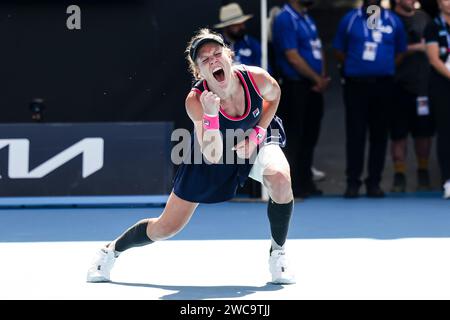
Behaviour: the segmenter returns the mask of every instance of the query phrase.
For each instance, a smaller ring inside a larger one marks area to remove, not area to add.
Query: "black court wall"
[[[143,0],[79,0],[75,1],[59,0],[5,0],[0,3],[0,123],[32,121],[28,105],[33,98],[44,98],[46,107],[44,118],[45,122],[162,121],[175,121],[175,127],[192,127],[184,111],[184,98],[190,87],[191,81],[184,58],[185,44],[196,29],[207,26],[211,27],[218,22],[218,13],[221,5],[232,1],[226,0],[200,0],[178,1]],[[318,4],[313,14],[319,24],[323,39],[329,45],[339,18],[355,0],[341,1],[339,7],[331,0],[317,0]],[[259,37],[259,0],[240,1],[245,13],[252,13],[256,16],[247,23],[251,35]],[[66,12],[67,6],[77,4],[81,9],[81,30],[67,30],[66,21],[69,16]],[[269,0],[269,7],[283,5],[283,0]],[[429,7],[432,0],[422,2]]]
[[[0,5],[0,37],[1,41],[0,60],[0,123],[32,121],[28,105],[33,98],[41,98],[45,100],[46,109],[44,115],[46,122],[159,121],[175,121],[177,126],[191,127],[184,109],[184,98],[190,88],[191,80],[184,58],[185,45],[195,30],[216,23],[220,0],[160,1],[153,0],[143,1],[134,0],[112,1],[3,1]],[[66,10],[71,3],[81,7],[81,30],[69,30],[66,26],[67,15]]]

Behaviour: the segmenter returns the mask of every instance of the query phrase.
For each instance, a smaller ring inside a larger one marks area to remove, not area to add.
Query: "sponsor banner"
[[[170,157],[171,151],[171,135],[174,125],[169,122],[154,122],[150,123],[79,123],[57,124],[53,123],[19,124],[0,124],[0,196],[5,197],[64,196],[133,195],[167,194],[171,191],[173,167]]]

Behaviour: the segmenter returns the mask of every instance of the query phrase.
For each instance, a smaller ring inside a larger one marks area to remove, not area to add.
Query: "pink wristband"
[[[252,131],[249,136],[249,140],[254,142],[256,145],[260,145],[263,141],[264,142],[266,134],[266,130],[263,128],[259,126],[256,126]]]
[[[219,115],[213,116],[209,116],[211,115],[204,114],[203,117],[203,128],[206,130],[217,130],[220,128],[219,119]]]

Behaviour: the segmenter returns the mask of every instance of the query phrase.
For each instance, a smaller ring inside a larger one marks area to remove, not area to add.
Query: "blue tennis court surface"
[[[353,200],[345,200],[341,198],[331,198],[315,199],[296,203],[289,236],[294,239],[370,238],[381,239],[392,239],[414,237],[450,237],[450,201],[443,201],[437,193],[372,200],[364,198]],[[107,241],[117,236],[126,227],[143,218],[159,216],[163,208],[127,208],[84,208],[62,209],[55,208],[21,209],[0,209],[0,242],[73,241]],[[233,239],[267,239],[269,232],[265,203],[251,203],[229,202],[215,205],[200,205],[189,224],[173,240],[210,240]]]
[[[377,200],[365,199],[351,200],[329,197],[296,203],[287,246],[289,257],[295,267],[298,281],[296,285],[281,287],[268,284],[269,278],[267,263],[269,244],[269,227],[264,203],[231,202],[214,205],[200,205],[187,227],[171,240],[127,251],[118,260],[112,274],[113,284],[85,284],[86,271],[95,251],[139,219],[158,216],[163,208],[84,208],[66,209],[50,208],[0,209],[0,249],[2,253],[0,298],[77,299],[280,299],[331,299],[450,298],[450,254],[450,202],[442,200],[437,193],[423,193]]]

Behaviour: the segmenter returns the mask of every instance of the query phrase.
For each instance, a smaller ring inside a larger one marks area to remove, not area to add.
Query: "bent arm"
[[[426,46],[424,38],[423,40],[422,38],[421,42],[416,43],[412,44],[409,44],[407,47],[407,54],[412,54],[418,52],[425,52],[426,50]]]
[[[439,73],[445,77],[446,77],[450,80],[450,70],[448,70],[446,66],[439,56],[439,47],[437,43],[428,43],[427,46],[426,50],[429,61],[433,68]]]
[[[185,103],[187,113],[194,125],[196,137],[201,148],[202,153],[206,159],[208,161],[214,164],[219,162],[222,157],[223,149],[223,141],[222,136],[219,130],[204,130],[203,125],[203,115],[204,113],[202,105],[199,99],[199,96],[196,92],[192,91],[188,94]]]
[[[247,67],[252,75],[263,99],[263,111],[258,126],[267,129],[267,128],[274,117],[276,112],[277,111],[281,96],[281,90],[276,80],[271,76],[263,69],[256,67]]]
[[[311,80],[315,84],[319,83],[321,78],[319,74],[317,74],[299,54],[296,49],[290,49],[285,51],[285,54],[288,61],[292,66],[295,70],[303,76]]]

